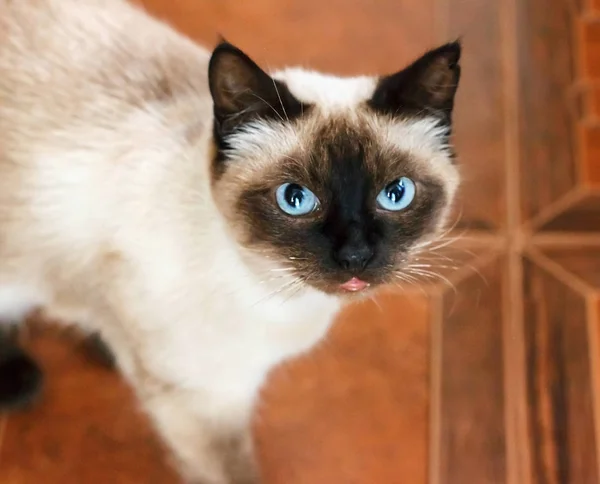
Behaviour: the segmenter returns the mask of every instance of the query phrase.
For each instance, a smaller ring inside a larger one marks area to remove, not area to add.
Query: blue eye
[[[293,216],[298,216],[305,215],[312,212],[318,206],[318,200],[314,193],[307,188],[294,183],[285,183],[276,189],[276,199],[279,206],[286,214]]]
[[[411,204],[415,196],[415,191],[416,191],[414,182],[408,178],[403,177],[387,185],[377,196],[377,202],[382,209],[390,211],[399,211],[404,209]]]

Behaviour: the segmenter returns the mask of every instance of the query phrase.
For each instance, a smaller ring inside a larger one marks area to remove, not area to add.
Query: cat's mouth
[[[368,282],[364,281],[357,277],[353,277],[339,286],[343,291],[350,292],[359,292],[369,287],[370,285]]]
[[[368,278],[364,276],[349,275],[344,278],[328,279],[320,279],[307,281],[308,285],[327,294],[343,297],[354,297],[361,296],[380,286],[380,282],[378,278]]]
[[[306,281],[308,285],[327,294],[343,297],[353,297],[362,296],[376,289],[386,283],[385,274],[378,272],[366,272],[359,274],[337,274],[328,276],[322,276],[322,278],[312,278]]]

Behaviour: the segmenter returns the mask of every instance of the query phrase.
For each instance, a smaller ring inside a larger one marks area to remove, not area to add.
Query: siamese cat
[[[35,362],[13,344],[9,335],[32,309],[41,308],[51,318],[75,324],[87,334],[98,334],[111,350],[120,371],[130,383],[186,482],[208,484],[258,483],[261,479],[253,458],[250,421],[256,398],[268,372],[278,363],[308,350],[323,337],[343,303],[397,280],[416,253],[441,234],[460,180],[450,139],[453,103],[459,79],[460,44],[450,43],[430,51],[405,68],[390,75],[343,78],[296,68],[267,73],[237,47],[223,40],[211,53],[123,0],[0,0],[0,325],[4,328],[0,346],[0,398],[6,407],[27,402],[40,386],[41,373]]]

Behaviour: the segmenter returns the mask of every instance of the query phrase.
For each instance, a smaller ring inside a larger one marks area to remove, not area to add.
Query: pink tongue
[[[368,285],[369,284],[355,277],[353,277],[353,278],[346,282],[340,286],[343,289],[347,291],[355,292],[360,291],[367,287]]]

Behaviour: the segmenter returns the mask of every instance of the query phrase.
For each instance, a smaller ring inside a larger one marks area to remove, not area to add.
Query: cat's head
[[[450,140],[453,103],[460,75],[459,61],[461,49],[459,43],[450,43],[429,52],[401,71],[384,77],[341,78],[298,69],[289,69],[269,75],[240,50],[224,41],[214,50],[209,67],[209,82],[214,105],[214,150],[211,169],[213,195],[228,227],[257,271],[264,271],[261,277],[272,280],[275,272],[287,284],[305,284],[329,293],[345,293],[393,282],[419,246],[439,235],[446,221],[459,179]]]

